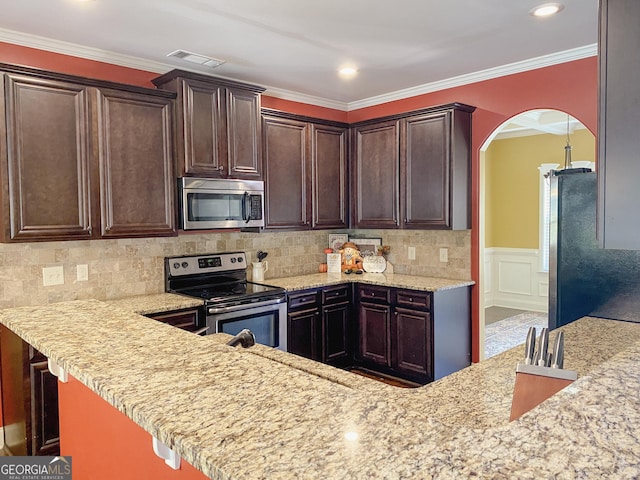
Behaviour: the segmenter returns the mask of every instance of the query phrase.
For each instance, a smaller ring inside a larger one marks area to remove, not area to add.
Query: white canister
[[[263,281],[265,278],[265,273],[268,269],[268,262],[265,260],[261,262],[252,262],[253,267],[252,274],[252,281]]]

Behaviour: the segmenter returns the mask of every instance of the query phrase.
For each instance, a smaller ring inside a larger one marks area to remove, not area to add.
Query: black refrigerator
[[[549,296],[549,328],[552,329],[569,323],[584,316],[640,322],[640,251],[600,249],[596,237],[596,203],[597,187],[596,172],[564,173],[560,172],[550,175],[550,221]]]

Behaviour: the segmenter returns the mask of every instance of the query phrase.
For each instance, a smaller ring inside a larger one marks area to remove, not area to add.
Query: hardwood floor
[[[360,367],[354,367],[347,370],[355,374],[363,376],[386,384],[397,387],[402,388],[415,388],[420,387],[423,385],[394,377],[386,375],[376,372]]]

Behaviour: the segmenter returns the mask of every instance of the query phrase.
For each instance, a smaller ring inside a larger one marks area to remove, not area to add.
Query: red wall
[[[473,115],[472,142],[472,278],[478,281],[479,275],[478,257],[479,253],[479,156],[480,148],[493,131],[511,117],[527,110],[544,108],[555,109],[567,112],[582,122],[592,133],[596,134],[597,124],[597,56],[584,59],[426,94],[347,112],[264,96],[262,102],[264,107],[315,117],[351,123],[372,118],[453,102],[465,103],[477,107]],[[158,74],[8,44],[0,42],[0,62],[19,64],[67,73],[144,86],[151,86],[150,80]],[[479,361],[478,348],[479,337],[478,324],[478,289],[473,290],[473,361]]]
[[[168,466],[153,452],[151,435],[70,375],[68,383],[58,382],[60,424],[61,456],[72,456],[72,473],[74,479],[107,480],[206,480],[207,476],[182,459],[180,469],[174,470]]]

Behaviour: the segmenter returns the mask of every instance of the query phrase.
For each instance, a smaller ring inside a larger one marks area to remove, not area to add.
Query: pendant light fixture
[[[570,143],[570,116],[571,115],[567,114],[567,120],[566,139],[565,152],[564,169],[572,169],[572,162],[571,155],[572,147]]]

